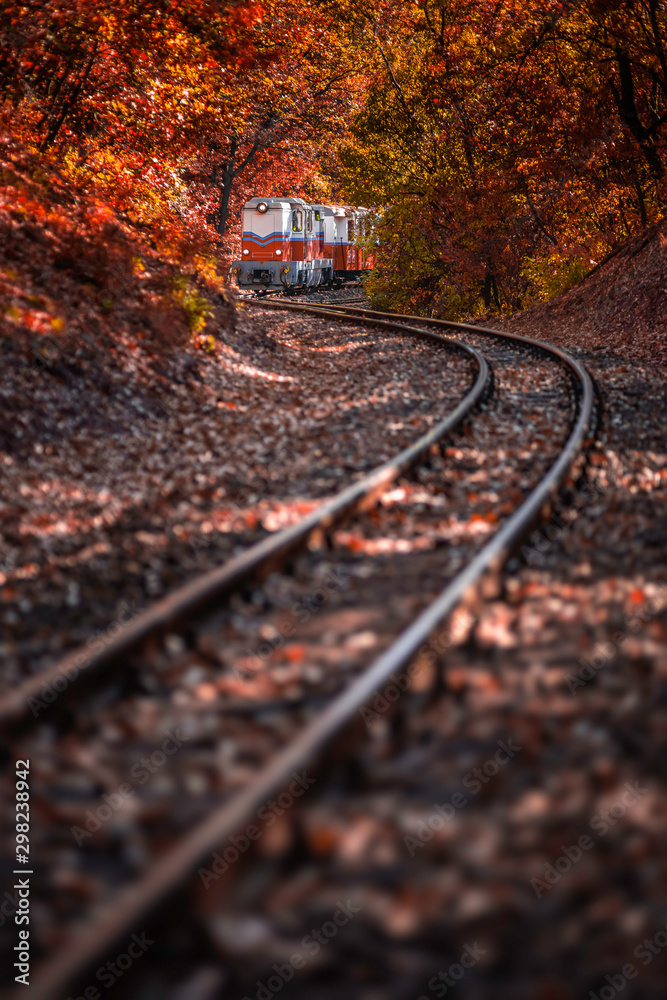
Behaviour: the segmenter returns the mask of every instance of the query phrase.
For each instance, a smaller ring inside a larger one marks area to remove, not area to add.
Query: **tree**
[[[591,0],[584,4],[504,0],[470,5],[459,0],[425,0],[409,4],[383,4],[379,20],[374,5],[354,7],[367,24],[367,44],[375,50],[374,68],[362,107],[339,147],[338,181],[351,199],[389,208],[385,213],[387,238],[379,249],[379,265],[370,287],[394,305],[417,307],[448,315],[515,306],[560,289],[662,209],[665,112],[665,10],[656,0]]]
[[[307,0],[282,5],[275,0],[183,0],[176,5],[166,0],[108,0],[91,6],[86,0],[31,0],[6,6],[0,16],[0,91],[11,110],[11,124],[50,160],[141,224],[205,234],[208,217],[218,237],[224,237],[236,187],[243,198],[242,174],[249,182],[260,169],[287,192],[300,187],[313,173],[317,145],[329,137],[346,109],[349,80],[354,78],[353,56],[340,45],[329,11]],[[217,244],[228,257],[229,239]]]

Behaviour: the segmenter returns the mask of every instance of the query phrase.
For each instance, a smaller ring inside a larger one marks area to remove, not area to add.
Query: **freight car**
[[[287,294],[323,286],[338,286],[344,281],[358,278],[372,266],[372,259],[360,244],[369,234],[369,215],[366,209],[306,203],[300,198],[269,198],[253,197],[244,206],[242,212],[243,226],[241,259],[232,263],[231,272],[240,288],[264,292],[280,290]]]

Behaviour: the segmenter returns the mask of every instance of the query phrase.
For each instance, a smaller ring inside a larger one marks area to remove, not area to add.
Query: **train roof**
[[[269,197],[253,196],[244,204],[243,208],[254,208],[261,204],[266,204],[267,209],[279,209],[288,208],[296,205],[303,208],[311,208],[326,212],[337,218],[345,218],[355,213],[366,213],[368,209],[360,206],[338,205],[333,205],[316,202],[309,203],[300,198],[287,196],[283,197]]]
[[[306,204],[300,199],[296,199],[276,197],[265,197],[255,196],[244,203],[244,208],[256,208],[258,205],[265,204],[268,209],[277,209],[288,208],[296,202],[302,204]]]

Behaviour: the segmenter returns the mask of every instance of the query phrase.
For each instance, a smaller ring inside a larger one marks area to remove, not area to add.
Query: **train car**
[[[351,279],[360,277],[363,272],[369,269],[372,263],[363,248],[359,245],[359,241],[367,236],[367,210],[362,208],[352,208],[345,206],[313,206],[323,214],[325,221],[324,256],[332,258],[335,278]]]
[[[244,206],[242,212],[243,225],[241,259],[232,263],[231,272],[240,288],[262,292],[280,290],[292,295],[298,291],[341,284],[344,280],[357,279],[372,265],[372,261],[357,241],[368,233],[367,209],[340,206],[310,205],[298,198],[269,198],[253,197]]]

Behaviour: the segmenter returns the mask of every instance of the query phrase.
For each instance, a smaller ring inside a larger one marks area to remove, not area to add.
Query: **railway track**
[[[343,305],[358,303],[368,303],[368,298],[366,294],[358,295],[359,286],[355,284],[338,290],[323,291],[316,288],[303,290],[300,297],[305,299],[309,302],[318,304],[323,303],[334,305],[338,304]],[[237,292],[237,297],[239,302],[268,301],[276,301],[287,297],[282,290],[258,290],[254,292]]]
[[[476,346],[440,336],[413,317],[387,319],[364,310],[353,322],[424,339],[446,351],[464,355],[476,371],[471,387],[453,411],[413,445],[291,527],[270,537],[146,611],[76,673],[55,705],[52,723],[62,740],[75,728],[90,738],[90,755],[80,766],[93,766],[102,787],[108,787],[113,757],[123,753],[123,735],[146,690],[161,688],[174,703],[164,719],[173,727],[192,712],[165,680],[180,658],[190,670],[207,655],[216,671],[230,667],[215,659],[217,649],[237,646],[233,691],[198,712],[196,730],[186,731],[173,764],[187,773],[187,758],[230,773],[204,790],[191,783],[192,806],[175,826],[163,804],[151,818],[150,801],[138,823],[151,831],[130,849],[122,844],[126,809],[118,810],[119,827],[95,856],[89,829],[79,834],[94,871],[104,855],[113,873],[105,887],[65,883],[67,928],[50,928],[50,947],[35,975],[30,996],[43,1000],[86,985],[98,964],[131,933],[152,924],[159,907],[175,899],[198,866],[209,864],[217,849],[239,833],[274,794],[280,794],[302,768],[321,769],[323,751],[341,734],[354,747],[368,735],[359,729],[359,711],[409,665],[463,600],[470,606],[477,589],[492,586],[502,564],[575,469],[593,417],[593,388],[584,369],[564,352],[530,339],[460,327]],[[328,677],[327,640],[315,642],[307,629],[280,632],[286,609],[300,604],[321,634],[324,620],[337,618],[353,634],[346,666]],[[43,675],[28,681],[0,703],[0,717],[14,734],[17,755],[39,752],[27,706],[46,681]],[[449,438],[485,399],[477,421],[491,456],[486,465],[469,429],[452,445]],[[252,306],[332,316],[349,323],[343,309],[253,301]],[[221,727],[241,750],[227,767],[210,755]],[[290,666],[289,649],[296,655],[282,698],[262,686],[262,677],[274,678]],[[49,670],[50,683],[74,674],[79,650]],[[513,393],[530,409],[534,433],[517,427]],[[447,505],[482,507],[469,521],[447,519]],[[250,657],[240,655],[262,620],[266,655],[259,645]],[[381,630],[376,606],[364,596],[373,588],[392,615]],[[534,434],[545,443],[549,433],[558,438],[558,455],[534,444]],[[516,449],[515,484],[506,482],[513,433]],[[250,589],[250,602],[234,604],[234,594]],[[473,502],[467,480],[484,484]],[[251,748],[243,741],[250,720]],[[274,654],[286,647],[287,664]],[[86,698],[85,722],[77,717]],[[110,891],[115,879],[124,886],[117,892]],[[76,924],[85,915],[89,927]]]

